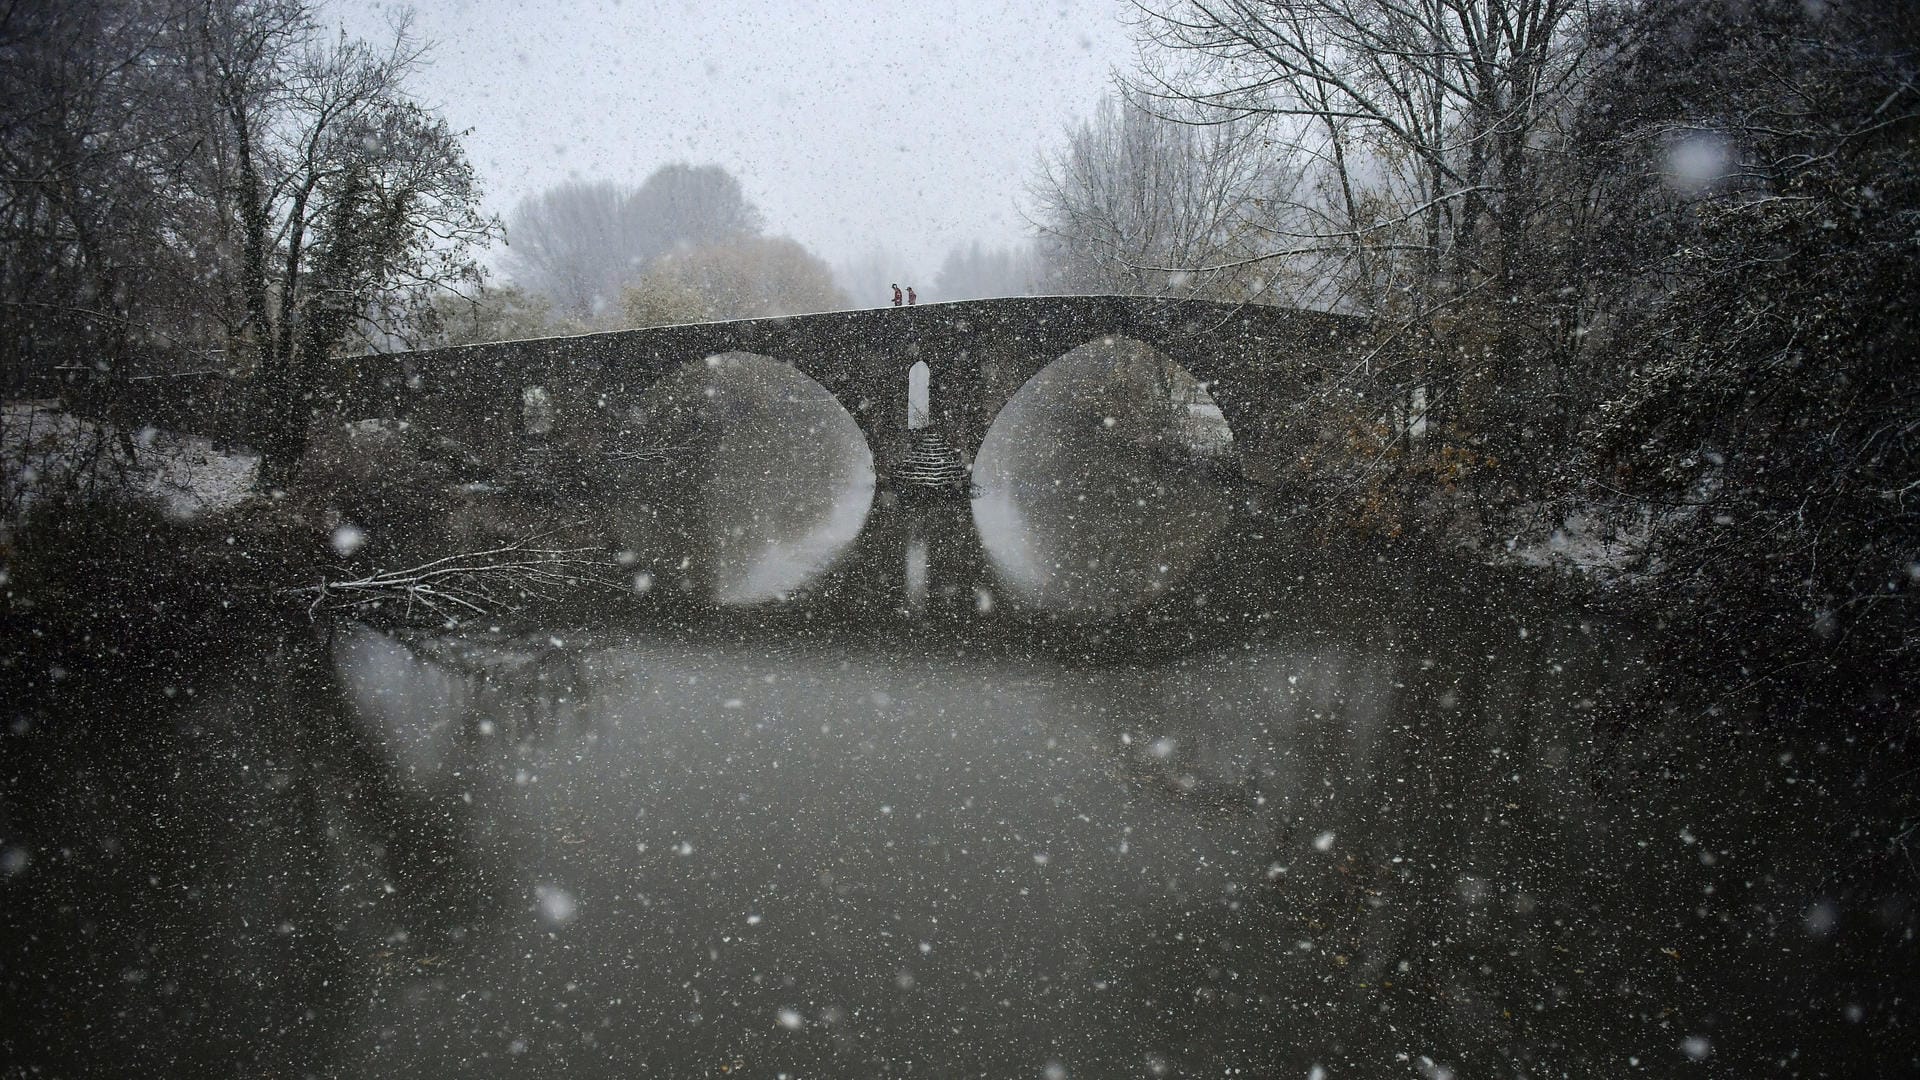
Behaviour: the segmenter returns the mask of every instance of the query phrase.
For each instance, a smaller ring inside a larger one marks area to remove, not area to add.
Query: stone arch
[[[686,421],[704,421],[770,409],[778,409],[778,405],[833,404],[858,433],[869,460],[875,454],[867,427],[848,405],[844,395],[835,393],[798,364],[746,348],[729,348],[676,362],[641,386],[628,387],[624,408],[642,412],[650,401],[656,416],[660,414],[660,393],[676,398],[668,410]],[[694,418],[690,414],[696,406],[708,415]],[[720,417],[711,414],[720,408]]]
[[[976,449],[971,512],[993,582],[1020,603],[1068,620],[1102,620],[1168,596],[1229,526],[1236,485],[1182,482],[1182,466],[1167,467],[1166,454],[1186,455],[1170,439],[1174,413],[1171,372],[1208,402],[1197,375],[1171,356],[1130,335],[1107,333],[1086,336],[1033,371],[1003,402]],[[1227,436],[1219,466],[1238,467],[1224,416],[1217,423]]]
[[[653,378],[624,387],[618,405],[629,411],[640,408],[651,396],[663,391],[673,393],[677,385],[683,391],[689,376],[736,369],[778,398],[787,397],[791,403],[805,397],[821,404],[830,400],[859,433],[870,463],[874,454],[870,421],[857,410],[863,404],[870,413],[874,404],[856,394],[851,402],[846,388],[827,387],[809,368],[775,354],[739,347],[730,341],[715,343],[730,346],[689,356],[658,365]],[[628,423],[617,425],[624,432],[642,434]],[[746,405],[736,398],[734,405]],[[724,387],[713,388],[724,394]]]
[[[732,349],[679,364],[631,397],[609,480],[597,494],[610,533],[633,554],[649,585],[674,595],[698,592],[722,604],[752,604],[780,599],[814,582],[850,548],[867,516],[875,489],[875,464],[866,431],[831,391],[798,367],[764,354]]]
[[[1109,332],[1075,337],[1073,345],[1051,357],[1032,357],[1027,364],[1006,371],[982,368],[981,424],[969,448],[969,461],[976,457],[987,438],[1005,415],[1009,406],[1031,391],[1041,392],[1050,373],[1060,374],[1062,363],[1074,363],[1094,349],[1113,350],[1106,361],[1137,366],[1144,362],[1165,375],[1164,389],[1169,397],[1167,413],[1174,414],[1173,392],[1193,399],[1201,416],[1213,413],[1226,434],[1216,454],[1224,465],[1237,462],[1239,427],[1213,392],[1220,384],[1218,377],[1208,378],[1218,369],[1202,355],[1200,364],[1188,365],[1151,340],[1162,335]],[[1129,381],[1136,381],[1144,372],[1115,372],[1110,385],[1124,389]],[[1097,392],[1097,382],[1081,374],[1079,392]],[[1118,417],[1109,427],[1120,426]]]

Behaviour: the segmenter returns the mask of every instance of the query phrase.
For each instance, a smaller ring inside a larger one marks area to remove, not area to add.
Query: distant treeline
[[[764,234],[762,213],[746,198],[736,178],[718,166],[675,163],[659,168],[637,187],[604,181],[566,183],[522,201],[508,218],[504,266],[509,282],[477,296],[442,299],[439,328],[448,342],[501,340],[594,330],[805,313],[848,306],[828,266],[793,240]]]

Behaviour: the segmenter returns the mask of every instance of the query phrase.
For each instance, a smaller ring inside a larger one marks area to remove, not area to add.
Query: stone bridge
[[[1005,402],[1049,363],[1083,345],[1112,337],[1132,339],[1150,346],[1206,384],[1232,430],[1242,471],[1252,479],[1269,480],[1296,444],[1299,403],[1308,387],[1360,360],[1369,343],[1364,326],[1348,316],[1275,307],[1120,296],[1050,296],[984,300],[639,329],[346,359],[339,408],[350,417],[409,416],[478,447],[506,450],[523,438],[522,401],[527,387],[543,387],[553,401],[557,426],[574,431],[617,431],[619,419],[657,381],[711,355],[744,351],[791,364],[835,396],[864,431],[883,481],[907,446],[909,368],[923,360],[930,371],[930,424],[970,461]]]

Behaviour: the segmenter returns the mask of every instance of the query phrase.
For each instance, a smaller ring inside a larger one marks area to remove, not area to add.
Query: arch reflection
[[[873,499],[875,477],[871,454],[857,424],[826,389],[788,365],[762,356],[735,352],[708,357],[653,385],[631,413],[630,448],[622,456],[619,487],[625,493],[610,515],[618,541],[632,554],[635,591],[669,590],[725,605],[747,605],[783,599],[806,587],[836,561],[858,536]]]
[[[1041,370],[1007,402],[983,441],[975,462],[973,518],[997,581],[1019,601],[1071,618],[1101,618],[1151,602],[1168,594],[1215,540],[1227,522],[1231,498],[1224,484],[1206,480],[1231,450],[1231,435],[1203,385],[1161,353],[1132,339],[1107,337],[1075,349]]]

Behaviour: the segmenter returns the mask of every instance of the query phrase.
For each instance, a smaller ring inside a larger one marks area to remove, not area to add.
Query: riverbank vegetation
[[[1750,711],[1910,739],[1920,643],[1913,603],[1920,555],[1920,374],[1916,374],[1920,100],[1913,78],[1920,14],[1902,2],[1428,3],[1147,3],[1137,24],[1142,65],[1045,165],[1034,191],[1043,249],[1072,288],[1334,308],[1371,321],[1380,351],[1308,389],[1320,446],[1301,461],[1302,489],[1352,528],[1439,533],[1495,557],[1506,551],[1598,567],[1613,595],[1665,623],[1679,659],[1718,685],[1704,709]]]

